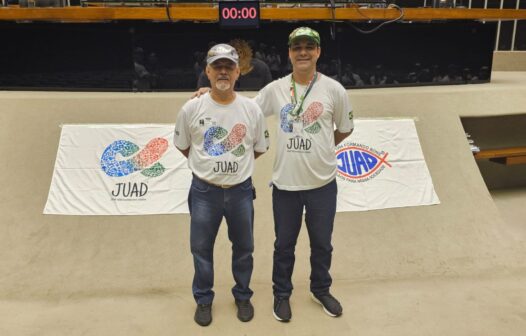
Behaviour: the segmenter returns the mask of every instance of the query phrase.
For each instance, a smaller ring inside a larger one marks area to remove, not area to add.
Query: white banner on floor
[[[188,213],[187,198],[191,180],[191,173],[188,168],[186,159],[173,145],[174,125],[132,124],[134,125],[63,125],[55,166],[47,202],[43,214],[81,215],[132,215]]]
[[[423,155],[415,125],[414,120],[410,119],[387,119],[383,120],[355,120],[355,131],[338,146],[336,152],[338,164],[337,180],[338,184],[338,198],[337,211],[361,211],[390,208],[427,205],[439,204],[440,202],[436,193]]]
[[[134,215],[188,213],[187,197],[192,177],[186,160],[172,144],[174,125],[63,125],[55,166],[47,202],[44,209],[44,214],[81,215]],[[420,145],[414,122],[410,119],[356,120],[354,133],[338,146],[336,152],[338,164],[338,200],[337,211],[361,211],[399,207],[439,204]]]

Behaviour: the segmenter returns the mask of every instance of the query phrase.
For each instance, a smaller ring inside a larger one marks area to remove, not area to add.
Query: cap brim
[[[316,44],[317,45],[319,45],[319,43],[314,37],[307,35],[300,35],[302,36],[297,36],[293,38],[289,41],[289,46],[293,44],[295,42],[299,40],[309,40]]]
[[[222,59],[229,60],[236,64],[237,66],[238,62],[235,58],[226,56],[218,55],[219,56],[214,56],[208,59],[207,60],[207,64],[211,64],[214,62]]]

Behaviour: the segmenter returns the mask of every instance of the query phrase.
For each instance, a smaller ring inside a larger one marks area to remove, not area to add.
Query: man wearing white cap
[[[213,255],[213,247],[222,218],[226,218],[229,239],[232,243],[232,271],[235,281],[232,291],[237,309],[237,317],[244,322],[249,321],[253,318],[254,310],[250,300],[253,293],[249,286],[253,265],[252,253],[254,249],[253,226],[254,219],[252,174],[254,166],[254,159],[268,150],[268,134],[262,112],[255,102],[234,92],[234,85],[240,74],[238,54],[234,48],[227,44],[217,44],[208,51],[206,73],[212,85],[211,90],[200,99],[191,99],[180,109],[176,122],[174,140],[175,145],[188,159],[188,165],[193,173],[193,177],[188,199],[191,220],[190,235],[190,244],[195,270],[192,289],[197,305],[194,319],[199,325],[206,326],[212,322],[212,302],[214,298],[213,284],[214,280]]]
[[[289,36],[289,56],[294,71],[289,75],[274,81],[261,90],[255,99],[266,116],[276,115],[278,119],[276,153],[273,171],[273,210],[275,226],[275,234],[273,272],[274,316],[278,321],[287,322],[292,316],[289,301],[293,288],[291,280],[295,259],[295,248],[305,209],[305,219],[310,241],[311,253],[310,262],[311,266],[310,285],[313,300],[322,305],[325,312],[332,317],[340,316],[343,310],[339,302],[329,292],[332,280],[329,273],[333,250],[331,240],[336,209],[337,186],[336,182],[337,162],[335,154],[335,146],[347,137],[353,130],[352,108],[346,91],[340,83],[316,71],[316,64],[321,53],[319,33],[308,27],[301,27],[294,30]]]

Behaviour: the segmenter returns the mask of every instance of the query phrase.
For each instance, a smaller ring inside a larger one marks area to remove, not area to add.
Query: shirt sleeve
[[[260,108],[264,116],[267,117],[271,116],[273,114],[272,105],[271,92],[272,90],[270,88],[272,84],[269,84],[260,90],[254,100],[256,103]]]
[[[178,149],[185,150],[189,148],[191,144],[190,132],[188,122],[188,115],[187,111],[184,105],[180,110],[177,116],[176,121],[174,133],[174,144]]]
[[[347,133],[351,132],[354,128],[353,110],[350,101],[347,91],[340,85],[338,85],[335,91],[336,91],[334,98],[334,122],[338,131],[341,133]]]
[[[269,147],[269,134],[266,123],[265,118],[259,107],[255,103],[254,105],[257,110],[256,117],[256,133],[254,139],[254,151],[261,153],[265,153]]]

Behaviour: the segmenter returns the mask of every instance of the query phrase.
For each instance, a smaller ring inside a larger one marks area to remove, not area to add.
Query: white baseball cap
[[[217,44],[210,49],[207,54],[207,64],[210,64],[220,59],[227,59],[237,64],[239,63],[239,56],[235,48],[227,44]]]

